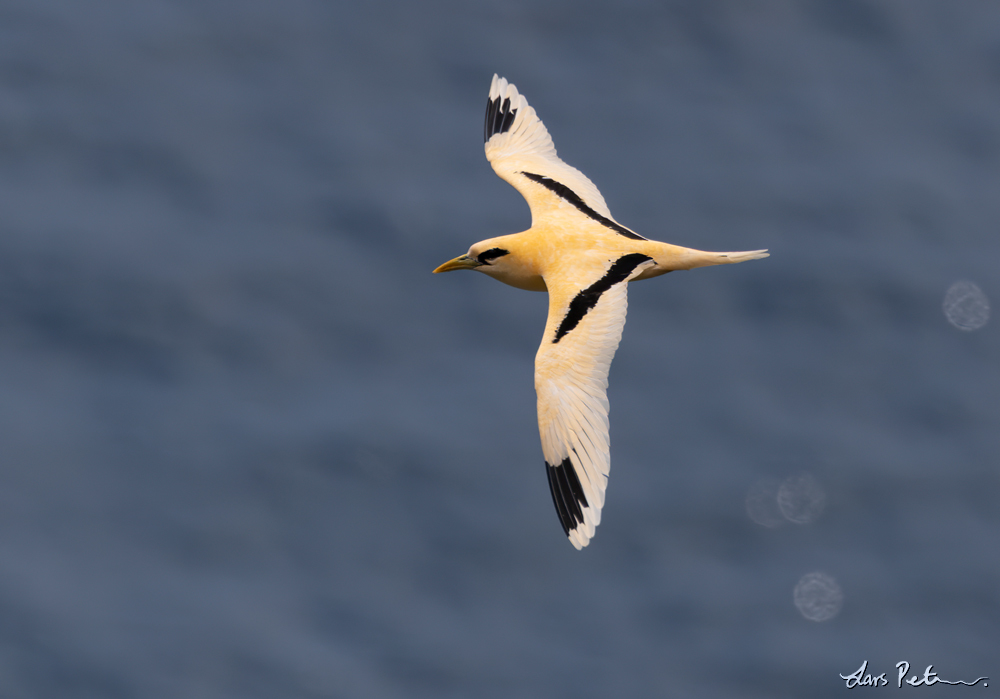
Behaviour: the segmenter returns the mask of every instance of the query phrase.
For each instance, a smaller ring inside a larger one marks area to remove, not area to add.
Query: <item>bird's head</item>
[[[491,241],[483,241],[473,245],[466,254],[444,263],[434,270],[434,273],[438,273],[450,271],[468,269],[481,271],[485,273],[497,272],[506,266],[504,258],[510,254],[509,250],[493,245]]]
[[[474,244],[466,254],[449,261],[435,269],[434,273],[465,269],[476,270],[513,287],[534,291],[546,291],[546,286],[535,265],[531,263],[532,256],[526,253],[525,245],[521,233],[488,239]]]

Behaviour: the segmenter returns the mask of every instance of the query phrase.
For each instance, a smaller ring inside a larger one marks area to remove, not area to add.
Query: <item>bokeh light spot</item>
[[[794,588],[793,596],[794,604],[806,619],[818,622],[829,620],[838,614],[843,604],[843,594],[837,582],[828,574],[821,572],[813,572],[803,576]]]
[[[946,293],[943,304],[944,313],[951,324],[964,331],[973,331],[982,327],[989,321],[990,309],[989,300],[979,287],[972,282],[963,280],[954,283]]]
[[[770,528],[778,527],[785,523],[785,519],[778,505],[777,498],[777,493],[781,483],[777,479],[765,478],[757,481],[750,487],[746,499],[746,508],[748,516],[757,524]]]
[[[823,511],[825,503],[825,492],[819,482],[811,475],[806,473],[788,477],[779,487],[777,493],[777,503],[781,513],[790,521],[799,524],[805,524],[813,522]]]

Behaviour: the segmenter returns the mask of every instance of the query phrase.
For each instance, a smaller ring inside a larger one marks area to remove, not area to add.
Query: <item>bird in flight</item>
[[[545,126],[514,85],[494,74],[488,98],[484,133],[486,157],[497,174],[519,191],[529,204],[533,223],[527,231],[492,238],[473,244],[467,253],[439,266],[433,273],[472,269],[520,289],[549,292],[549,309],[544,333],[535,361],[535,383],[540,437],[552,496],[563,529],[576,550],[588,545],[600,521],[610,464],[607,383],[609,367],[620,340],[627,310],[627,283],[679,270],[741,262],[769,256],[766,250],[738,252],[706,252],[647,239],[615,221],[598,189],[586,176],[557,157],[556,150]]]

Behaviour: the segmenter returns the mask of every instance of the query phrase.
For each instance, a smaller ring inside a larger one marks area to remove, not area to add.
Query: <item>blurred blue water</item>
[[[1000,375],[996,320],[972,333],[951,326],[941,308],[948,287],[968,278],[997,305],[1000,207],[1000,5],[852,0],[753,3],[516,1],[493,7],[451,2],[50,2],[11,0],[0,6],[0,686],[2,697],[371,697],[838,696],[863,660],[893,681],[898,660],[954,680],[999,675]],[[709,250],[771,249],[767,261],[669,276],[631,287],[629,320],[611,375],[613,467],[604,520],[591,547],[578,553],[564,539],[548,494],[535,422],[531,365],[544,322],[546,299],[475,275],[433,277],[429,271],[479,239],[528,227],[528,208],[482,157],[482,110],[494,71],[514,81],[546,122],[562,157],[596,181],[617,219],[646,236]],[[744,499],[763,477],[778,482],[808,472],[823,489],[823,510],[811,523],[764,527],[749,518]],[[822,570],[842,589],[842,610],[829,621],[807,621],[792,602],[798,580]],[[937,695],[969,695],[982,689],[936,686]]]

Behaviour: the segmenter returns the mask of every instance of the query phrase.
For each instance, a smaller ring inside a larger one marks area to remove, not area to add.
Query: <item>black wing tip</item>
[[[488,101],[486,112],[484,130],[484,142],[488,142],[493,135],[505,133],[509,131],[515,120],[518,108],[511,108],[511,98],[499,93],[494,97],[491,91]],[[514,96],[518,96],[515,91]]]
[[[560,464],[554,466],[546,461],[548,479],[553,500],[564,532],[568,536],[584,521],[583,509],[589,505],[580,482],[570,458],[566,457]]]

